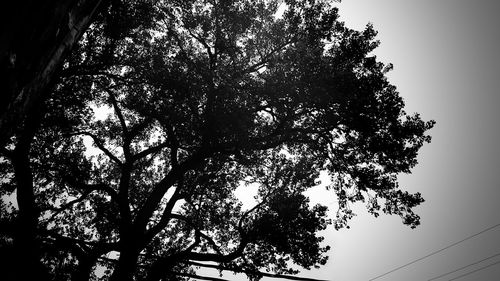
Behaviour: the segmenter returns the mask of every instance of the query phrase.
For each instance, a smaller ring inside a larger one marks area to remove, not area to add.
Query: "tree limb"
[[[244,74],[254,72],[261,68],[262,67],[269,62],[273,55],[284,48],[288,45],[295,42],[296,40],[291,39],[289,40],[284,42],[276,47],[267,54],[258,62],[248,67],[242,71],[241,70],[240,74]]]
[[[212,268],[220,270],[225,270],[230,271],[236,273],[248,273],[255,274],[255,273],[263,276],[264,277],[275,278],[292,280],[303,281],[327,281],[329,280],[325,280],[310,278],[294,276],[278,274],[274,274],[263,272],[254,272],[246,270],[242,270],[226,268],[221,268],[221,266],[219,265],[214,265],[195,262],[189,261],[185,261],[184,263],[195,266],[201,267]]]
[[[71,136],[79,135],[83,135],[88,136],[92,138],[96,146],[113,161],[120,166],[124,165],[123,164],[122,162],[105,147],[100,139],[95,135],[89,132],[83,131],[81,132],[77,132],[69,134]]]
[[[187,223],[195,229],[200,237],[206,240],[212,247],[215,252],[220,255],[223,255],[221,251],[220,252],[220,247],[216,244],[214,240],[206,234],[196,228],[196,227],[192,222],[192,221],[187,218],[186,217],[179,214],[171,214],[170,217],[176,219],[185,221]]]
[[[89,250],[89,247],[103,253],[115,250],[118,250],[117,243],[99,242],[88,241],[81,239],[74,238],[62,235],[52,230],[45,230],[44,233],[47,237],[53,237],[53,240],[45,240],[52,243],[52,245],[58,244],[61,246],[77,250],[81,253]]]
[[[180,188],[178,187],[168,202],[162,215],[159,222],[147,231],[145,235],[145,241],[149,241],[158,233],[164,228],[167,226],[171,218],[174,218],[174,214],[171,213],[176,203],[181,198],[180,194],[179,196]]]
[[[203,253],[191,252],[186,254],[186,259],[188,260],[203,261],[210,261],[222,263],[225,262],[229,262],[243,255],[244,250],[248,243],[247,239],[243,238],[240,242],[240,243],[236,249],[232,252],[228,254],[223,254]]]
[[[150,147],[134,155],[133,156],[133,161],[135,161],[145,157],[151,154],[153,154],[160,151],[164,148],[168,147],[168,142],[164,142],[154,147]]]
[[[145,202],[138,212],[134,224],[140,229],[144,229],[157,206],[167,191],[183,176],[185,172],[196,167],[201,164],[203,160],[211,154],[211,151],[204,150],[200,150],[189,157],[188,159],[181,163],[176,167],[171,169],[169,173],[154,187],[152,192],[150,193]]]
[[[74,205],[78,203],[83,201],[91,192],[92,191],[86,191],[79,197],[65,204],[58,208],[54,207],[50,208],[47,209],[55,212],[52,215],[51,213],[51,218],[55,217],[56,216],[62,212],[68,209]]]
[[[214,277],[202,276],[194,274],[179,272],[172,272],[174,271],[170,272],[175,275],[183,276],[187,277],[201,280],[216,281],[230,281],[227,279],[218,278]]]
[[[105,89],[108,93],[116,115],[117,115],[118,118],[123,131],[123,135],[125,139],[128,139],[129,135],[128,134],[128,129],[122,112],[118,105],[117,101],[113,93],[110,89],[106,88]]]
[[[113,198],[111,199],[116,199],[117,195],[116,191],[109,186],[103,183],[93,184],[88,184],[76,182],[73,178],[67,176],[63,178],[67,183],[71,185],[75,188],[78,189],[83,190],[86,192],[99,191],[103,191],[105,192]]]
[[[135,125],[134,124],[130,130],[129,135],[130,139],[132,139],[134,138],[143,130],[149,125],[150,125],[153,120],[154,119],[150,117],[146,117],[144,120]]]
[[[211,50],[211,48],[208,44],[207,42],[200,37],[196,35],[190,30],[186,28],[187,32],[195,39],[204,46],[206,50],[209,57],[211,67],[214,61],[214,56]]]
[[[108,186],[104,184],[89,184],[77,183],[73,181],[68,177],[64,180],[75,188],[83,190],[81,196],[65,204],[58,208],[51,208],[47,209],[56,212],[50,216],[53,217],[64,211],[68,209],[74,205],[85,200],[85,198],[89,195],[94,191],[98,191],[100,190],[105,192],[110,195],[113,200],[117,201],[117,194],[115,190]]]

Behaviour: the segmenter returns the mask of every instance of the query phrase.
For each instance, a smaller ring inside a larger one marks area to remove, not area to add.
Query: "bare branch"
[[[89,132],[83,131],[81,132],[77,132],[69,134],[70,136],[83,135],[88,136],[92,138],[96,146],[106,155],[113,161],[122,167],[123,163],[105,147],[100,139],[95,135]]]
[[[232,252],[227,254],[211,253],[203,253],[191,252],[186,254],[186,256],[188,260],[199,261],[210,261],[222,263],[223,262],[229,262],[243,255],[244,250],[248,243],[247,239],[243,238],[237,248]]]
[[[250,66],[242,71],[241,70],[241,74],[249,73],[257,71],[259,69],[268,63],[273,56],[278,52],[282,50],[287,46],[295,42],[295,40],[291,39],[279,45],[261,58],[260,61]]]
[[[56,245],[62,248],[67,248],[72,250],[79,254],[86,254],[92,251],[98,256],[99,254],[109,252],[118,249],[118,243],[98,242],[88,241],[86,240],[74,238],[62,235],[54,231],[46,230],[44,234],[46,235],[45,242],[54,245]]]
[[[168,143],[166,142],[164,142],[154,147],[150,147],[138,153],[133,156],[133,161],[135,161],[145,157],[151,154],[157,153],[158,152],[162,150],[163,148],[168,147]]]
[[[179,188],[177,188],[172,196],[169,201],[168,201],[161,218],[159,222],[154,226],[150,229],[149,229],[145,235],[145,240],[148,241],[151,239],[164,228],[166,227],[170,219],[174,217],[175,216],[171,213],[176,203],[181,197],[179,194]]]
[[[264,272],[258,272],[256,273],[263,276],[264,277],[275,278],[292,280],[303,281],[329,281],[327,280],[316,279],[303,277],[277,274],[273,274]],[[184,263],[200,267],[212,268],[220,270],[220,269],[230,271],[236,273],[248,273],[255,274],[256,272],[254,272],[246,270],[242,270],[226,268],[221,268],[221,266],[220,265],[216,265],[200,263],[196,262],[189,261]]]
[[[127,138],[128,134],[128,129],[122,112],[118,105],[117,101],[113,93],[110,89],[106,88],[104,88],[108,93],[110,97],[110,100],[113,106],[115,113],[117,116],[122,127],[124,137]]]
[[[181,179],[185,172],[191,169],[193,169],[200,165],[204,159],[210,155],[212,151],[201,150],[193,155],[183,162],[176,167],[171,169],[170,171],[153,189],[137,214],[135,221],[136,226],[140,229],[144,229],[150,218],[157,206],[167,191],[177,182]]]
[[[150,117],[146,117],[144,120],[133,126],[132,127],[129,133],[129,136],[128,136],[131,140],[134,138],[149,125],[150,125],[153,120],[154,119]]]
[[[171,214],[170,217],[176,219],[185,221],[187,223],[197,231],[197,235],[199,235],[199,237],[205,239],[212,247],[217,254],[222,255],[224,254],[220,251],[220,248],[211,237],[196,228],[196,225],[193,224],[192,221],[187,218],[186,217],[179,214]]]
[[[201,240],[200,235],[201,237],[201,232],[199,230],[195,229],[195,241],[187,248],[183,251],[180,253],[187,253],[191,252],[194,248],[200,244]]]
[[[176,275],[183,276],[187,277],[201,280],[216,281],[229,281],[231,280],[219,278],[213,277],[202,276],[194,274],[179,272],[171,272],[171,273]]]
[[[206,75],[206,73],[202,71],[200,71],[200,65],[197,65],[192,59],[189,55],[188,51],[184,48],[183,43],[183,42],[179,37],[177,33],[174,29],[169,29],[169,34],[173,37],[181,51],[181,53],[191,67],[200,74],[202,75]],[[167,25],[168,27],[168,23],[163,23]]]
[[[109,186],[103,183],[93,184],[88,184],[76,182],[76,181],[72,178],[68,176],[64,178],[65,181],[73,187],[87,192],[99,191],[103,191],[105,192],[115,200],[117,195],[116,191]]]
[[[117,192],[107,185],[103,184],[89,184],[79,183],[75,181],[70,176],[64,177],[64,181],[76,189],[82,190],[84,192],[79,197],[75,199],[70,201],[58,208],[50,208],[46,209],[56,212],[51,215],[51,217],[56,216],[62,212],[70,208],[74,205],[83,201],[87,198],[88,195],[95,191],[103,191],[107,193],[113,200],[117,200]]]
[[[177,153],[178,155],[179,144],[176,136],[175,135],[174,128],[171,126],[167,126],[168,136],[169,134],[169,139],[172,145],[170,153],[170,159],[172,164],[172,168],[177,167],[178,165],[178,158]]]
[[[187,29],[186,29],[191,36],[204,46],[210,59],[211,65],[214,60],[214,56],[211,50],[211,48],[205,40],[204,40],[200,37],[194,34],[191,30]]]
[[[207,240],[207,241],[212,247],[215,252],[220,255],[224,255],[223,254],[220,249],[220,248],[215,242],[212,238],[205,234],[200,231],[200,235],[203,239]]]
[[[51,215],[51,219],[52,218],[56,216],[62,212],[70,208],[74,205],[83,201],[91,192],[92,191],[85,191],[81,196],[71,201],[70,201],[58,208],[56,207],[52,207],[45,210],[50,210],[55,212]]]
[[[240,219],[238,224],[238,228],[241,233],[243,233],[243,223],[251,213],[258,209],[267,202],[263,201],[261,201],[252,208],[245,212]]]

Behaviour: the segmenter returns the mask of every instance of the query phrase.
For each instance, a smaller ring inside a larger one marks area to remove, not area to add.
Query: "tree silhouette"
[[[17,194],[17,206],[1,205],[2,223],[6,225],[26,219],[29,227],[6,227],[2,234],[4,253],[22,250],[42,262],[39,266],[52,280],[181,280],[196,276],[195,266],[215,266],[219,269],[245,273],[253,281],[271,272],[278,277],[299,273],[292,264],[305,268],[317,267],[326,263],[328,247],[317,233],[333,223],[336,229],[345,227],[353,214],[348,205],[360,201],[366,202],[368,211],[376,216],[381,212],[402,216],[404,223],[414,227],[419,224],[419,218],[411,209],[424,201],[419,195],[399,190],[396,175],[409,172],[416,163],[417,152],[430,138],[426,133],[435,123],[422,121],[418,114],[408,116],[403,110],[404,102],[385,76],[392,66],[378,62],[370,52],[379,45],[371,25],[361,32],[350,29],[338,20],[338,10],[328,1],[260,1],[238,0],[216,1],[171,1],[143,2],[99,16],[86,32],[63,66],[60,78],[39,111],[26,121],[25,132],[7,142],[2,152],[0,167],[3,176],[2,196]],[[332,180],[329,190],[339,201],[337,216],[332,220],[327,217],[327,206],[311,205],[303,192],[317,184],[320,171],[326,171]],[[234,192],[250,185],[258,186],[255,206],[245,210]],[[28,245],[16,245],[16,241],[33,241]],[[32,235],[33,239],[22,239],[23,235]]]

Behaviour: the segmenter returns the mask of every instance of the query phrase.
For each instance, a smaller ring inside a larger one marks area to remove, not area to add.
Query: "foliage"
[[[36,206],[39,212],[37,235],[42,244],[43,261],[55,279],[180,280],[194,273],[191,264],[198,262],[216,262],[220,268],[246,272],[251,280],[258,280],[263,269],[279,274],[297,274],[292,263],[308,269],[326,264],[328,247],[318,233],[330,224],[326,206],[312,206],[303,192],[318,184],[319,171],[327,171],[333,182],[328,188],[339,200],[335,228],[345,227],[353,215],[349,205],[355,202],[366,202],[368,211],[377,216],[380,211],[401,216],[404,223],[414,227],[420,223],[412,208],[423,202],[421,195],[400,191],[396,175],[409,172],[416,164],[417,151],[431,138],[425,133],[435,124],[404,112],[404,102],[385,76],[392,66],[378,62],[371,52],[378,46],[375,30],[369,24],[363,32],[350,29],[338,20],[338,10],[328,1],[259,1],[235,0],[219,1],[185,0],[132,3],[128,7],[106,10],[84,35],[78,47],[65,64],[60,82],[46,105],[47,111],[34,138],[29,155],[35,189]],[[255,207],[245,209],[234,191],[249,185],[258,185]],[[16,187],[16,177],[4,176],[2,194],[11,194]],[[0,164],[4,175],[12,175],[7,151]],[[10,214],[3,206],[2,214]]]

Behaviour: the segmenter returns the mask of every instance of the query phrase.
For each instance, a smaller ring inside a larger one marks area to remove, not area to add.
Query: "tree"
[[[317,234],[332,222],[337,229],[345,226],[353,215],[349,205],[359,201],[365,202],[369,212],[376,216],[381,212],[402,216],[404,223],[414,227],[420,223],[412,208],[424,201],[420,195],[401,191],[397,184],[397,174],[410,172],[421,146],[431,139],[426,133],[435,123],[422,121],[418,114],[408,116],[403,110],[404,102],[385,76],[392,66],[378,62],[370,52],[379,45],[371,25],[362,31],[351,30],[338,20],[338,10],[328,1],[260,1],[238,0],[216,1],[188,0],[138,4],[127,10],[129,22],[118,16],[112,25],[101,17],[91,26],[63,66],[61,79],[45,104],[46,109],[33,122],[39,123],[26,145],[18,138],[5,147],[1,163],[4,182],[3,195],[19,191],[23,180],[33,191],[32,212],[37,212],[36,228],[30,229],[42,246],[36,252],[51,279],[178,280],[195,275],[193,266],[211,266],[202,262],[215,262],[219,269],[246,273],[251,280],[258,280],[266,269],[280,276],[298,273],[291,263],[307,268],[325,265],[329,248]],[[326,171],[333,181],[328,190],[339,200],[337,216],[331,221],[327,216],[327,206],[311,206],[303,191],[318,184],[319,171]],[[251,185],[258,186],[255,206],[244,210],[234,191]],[[14,207],[3,206],[1,219],[7,223],[22,213]],[[107,117],[97,118],[96,110],[107,113]],[[3,232],[5,242],[13,235]]]

